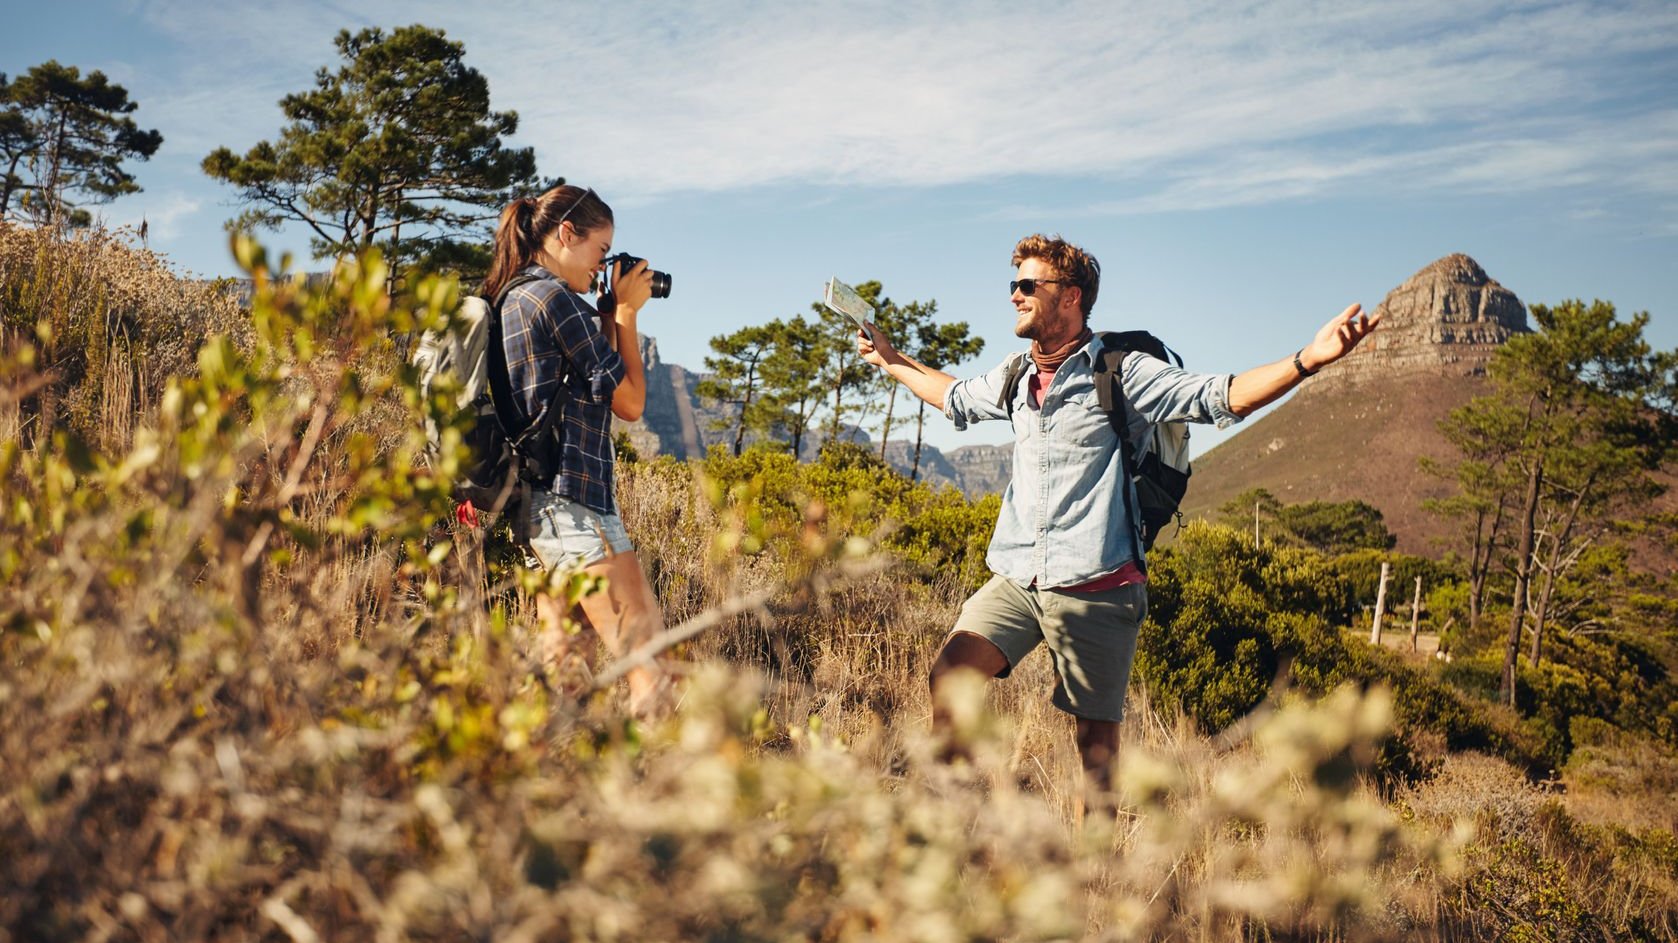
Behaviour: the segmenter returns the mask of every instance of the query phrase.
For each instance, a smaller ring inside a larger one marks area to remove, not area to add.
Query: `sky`
[[[150,245],[186,273],[233,275],[223,224],[239,212],[232,190],[200,172],[202,157],[220,145],[241,152],[281,130],[280,98],[312,86],[317,69],[340,65],[333,39],[339,30],[423,24],[444,29],[489,81],[493,108],[519,113],[514,145],[534,147],[540,173],[595,188],[616,210],[616,245],[674,276],[671,298],[648,303],[639,323],[667,361],[702,369],[710,337],[808,311],[828,278],[881,281],[894,301],[937,301],[939,319],[967,321],[986,342],[984,354],[951,372],[978,373],[1018,348],[1006,286],[1013,243],[1030,232],[1057,233],[1093,252],[1104,271],[1093,327],[1153,330],[1199,371],[1233,372],[1290,355],[1350,301],[1370,306],[1433,259],[1463,251],[1528,304],[1599,298],[1651,316],[1650,341],[1678,348],[1678,2],[1436,1],[1068,2],[646,3],[245,0],[5,0],[0,71],[15,75],[49,59],[108,74],[140,105],[133,118],[165,139],[151,161],[129,165],[145,191],[100,208],[109,224],[149,224]],[[961,434],[933,416],[927,440],[941,447],[1007,441],[1005,423],[978,424]],[[305,235],[287,230],[264,238],[309,264]],[[1201,427],[1193,437],[1198,452],[1234,433]]]

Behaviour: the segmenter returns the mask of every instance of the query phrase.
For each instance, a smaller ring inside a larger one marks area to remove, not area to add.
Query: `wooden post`
[[[1381,566],[1379,588],[1373,616],[1372,631],[1370,641],[1372,645],[1381,645],[1381,632],[1384,609],[1385,597],[1389,576],[1390,566],[1389,562],[1383,562]]]
[[[1417,575],[1412,608],[1412,619],[1410,639],[1413,654],[1419,650],[1418,640],[1419,632],[1419,609],[1422,586],[1422,577]]]
[[[1261,546],[1260,541],[1260,503],[1255,499],[1254,518],[1254,530],[1255,550]]]

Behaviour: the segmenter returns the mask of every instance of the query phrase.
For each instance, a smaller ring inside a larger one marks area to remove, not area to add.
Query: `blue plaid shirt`
[[[1054,372],[1040,406],[1031,403],[1029,389],[1037,368],[1029,361],[1016,395],[1011,418],[1016,435],[1011,475],[987,557],[988,568],[1018,584],[1051,588],[1075,586],[1111,574],[1135,559],[1141,541],[1128,514],[1123,490],[1133,487],[1122,469],[1119,441],[1094,389],[1094,366],[1102,343],[1099,333]],[[1241,420],[1227,405],[1231,376],[1190,373],[1143,354],[1130,354],[1120,365],[1121,388],[1128,403],[1128,431],[1133,441],[1141,441],[1153,423],[1175,421],[1214,423],[1222,428]],[[1009,359],[987,374],[953,383],[946,394],[944,412],[960,430],[972,422],[1010,418],[1007,408],[997,406]]]
[[[612,395],[625,375],[625,364],[601,331],[597,311],[548,270],[534,264],[521,272],[538,277],[509,291],[501,309],[504,346],[519,420],[531,424],[541,422],[545,408],[559,408],[554,426],[561,441],[558,468],[550,485],[552,492],[605,514],[615,511],[613,488],[614,454],[610,436]]]

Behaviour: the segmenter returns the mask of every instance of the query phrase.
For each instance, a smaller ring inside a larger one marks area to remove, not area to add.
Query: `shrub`
[[[274,278],[256,246],[239,246],[255,282],[247,344],[213,336],[122,448],[82,440],[71,428],[31,442],[0,435],[0,914],[9,939],[822,939],[1459,939],[1482,918],[1452,905],[1465,837],[1443,801],[1406,818],[1366,785],[1418,685],[1379,652],[1366,661],[1329,626],[1346,595],[1316,557],[1254,554],[1220,570],[1226,537],[1212,530],[1158,570],[1160,607],[1197,647],[1187,613],[1240,618],[1221,638],[1262,683],[1267,659],[1293,651],[1301,688],[1321,688],[1327,703],[1289,697],[1242,742],[1218,747],[1151,712],[1140,688],[1116,776],[1124,788],[1117,815],[1072,816],[1069,783],[1077,762],[1061,718],[1028,713],[1015,687],[977,685],[951,691],[965,763],[941,764],[926,727],[925,662],[965,589],[958,581],[989,514],[847,458],[804,468],[764,454],[686,466],[663,460],[625,465],[620,498],[643,558],[674,615],[719,623],[690,646],[695,657],[753,636],[789,647],[785,671],[766,676],[759,665],[688,664],[682,710],[662,724],[625,721],[609,691],[572,698],[551,684],[523,597],[444,570],[464,547],[442,526],[453,448],[434,474],[415,465],[422,416],[448,422],[447,391],[423,400],[389,340],[418,324],[446,324],[456,293],[438,280],[392,300],[375,257],[359,260],[312,287]],[[1528,830],[1553,844],[1504,856],[1508,886],[1554,887],[1553,859],[1590,907],[1556,912],[1567,926],[1635,927],[1594,907],[1594,890],[1624,887],[1589,827]],[[12,334],[0,359],[0,432],[12,433],[43,378],[35,348]],[[891,517],[933,574],[883,579],[862,556]],[[1670,860],[1671,843],[1644,828],[1613,846],[1651,868]],[[588,581],[513,569],[512,582],[578,594]],[[1251,694],[1235,683],[1204,702],[1226,708]],[[1640,912],[1657,931],[1663,900],[1650,891]],[[1015,674],[1046,685],[1049,667],[1039,658]],[[1021,701],[1006,717],[986,709],[985,697]],[[1344,681],[1399,676],[1398,690]],[[728,602],[732,620],[699,610]]]
[[[1428,760],[1420,741],[1439,738],[1448,749],[1492,749],[1530,760],[1457,696],[1424,671],[1413,668],[1391,653],[1375,650],[1332,627],[1350,618],[1353,595],[1334,562],[1313,552],[1282,547],[1254,548],[1250,538],[1233,529],[1196,522],[1170,547],[1155,555],[1150,568],[1150,614],[1138,644],[1137,675],[1163,703],[1177,705],[1207,729],[1221,730],[1258,706],[1282,671],[1308,694],[1322,696],[1343,683],[1389,683],[1396,694],[1399,738],[1388,744],[1380,768],[1389,775],[1415,776],[1425,772]]]

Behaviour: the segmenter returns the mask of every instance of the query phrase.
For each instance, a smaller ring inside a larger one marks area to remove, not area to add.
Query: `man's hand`
[[[876,325],[870,322],[856,333],[857,351],[864,361],[883,370],[890,376],[903,384],[922,401],[941,411],[944,407],[944,397],[954,380],[952,376],[922,364],[896,350]]]
[[[1347,354],[1366,336],[1375,329],[1381,318],[1379,312],[1372,316],[1363,315],[1361,305],[1355,302],[1326,324],[1316,335],[1312,342],[1300,351],[1299,359],[1305,368],[1313,372]]]
[[[891,360],[899,359],[898,353],[875,325],[870,322],[866,331],[859,329],[856,336],[858,352],[864,361],[874,366],[884,368]]]

